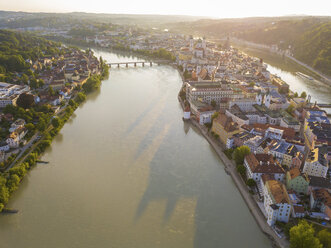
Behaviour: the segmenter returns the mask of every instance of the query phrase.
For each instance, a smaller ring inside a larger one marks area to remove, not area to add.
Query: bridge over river
[[[123,62],[118,62],[108,63],[108,65],[111,69],[112,66],[117,66],[118,68],[122,65],[125,65],[125,67],[129,67],[129,65],[134,65],[132,66],[137,67],[137,65],[141,65],[143,67],[146,65],[144,64],[149,64],[151,66],[155,64],[159,65],[162,64],[169,63],[169,61],[163,60],[158,60],[156,61],[145,61]]]

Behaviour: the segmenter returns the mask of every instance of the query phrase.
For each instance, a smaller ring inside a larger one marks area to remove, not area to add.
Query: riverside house
[[[296,193],[300,193],[307,194],[309,184],[309,180],[307,176],[302,174],[298,168],[294,168],[289,171],[287,171],[286,178],[286,183],[287,189],[291,189],[295,191]]]
[[[284,185],[280,182],[276,180],[267,180],[263,186],[264,202],[264,207],[267,214],[267,223],[272,226],[278,221],[288,223],[292,210],[292,206],[289,197],[288,193]]]
[[[247,178],[251,178],[257,183],[259,183],[262,175],[268,175],[273,176],[276,180],[280,181],[283,181],[285,176],[285,172],[284,170],[277,161],[274,161],[273,156],[270,154],[257,154],[251,153],[245,157],[244,161],[244,165],[246,168]]]
[[[212,129],[212,130],[215,134],[219,135],[220,140],[225,144],[227,144],[227,140],[235,134],[240,132],[240,130],[237,123],[234,122],[231,117],[229,117],[224,114],[220,113],[218,117],[213,120]]]

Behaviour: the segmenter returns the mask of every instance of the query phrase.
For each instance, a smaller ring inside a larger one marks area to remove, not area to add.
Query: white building
[[[3,108],[8,105],[16,105],[16,102],[19,95],[26,92],[29,92],[30,90],[29,86],[23,85],[25,86],[11,84],[3,82],[0,82],[0,108]]]
[[[328,170],[328,166],[325,158],[325,154],[323,154],[321,153],[319,148],[318,147],[316,148],[311,150],[305,162],[303,169],[303,173],[307,173],[309,176],[313,176],[326,178],[327,172]]]
[[[247,178],[251,178],[257,183],[259,183],[262,176],[263,175],[269,175],[273,176],[276,180],[281,181],[283,182],[285,177],[285,172],[283,168],[275,161],[274,160],[272,155],[268,154],[256,154],[252,153],[248,155],[247,155],[244,160],[244,165],[246,169]]]
[[[25,120],[21,119],[17,119],[16,121],[11,124],[11,128],[9,130],[10,134],[11,133],[20,128],[24,127],[25,123]]]
[[[25,128],[21,128],[15,131],[10,134],[6,141],[8,144],[10,148],[17,148],[24,137],[26,135],[27,131]]]
[[[276,221],[285,222],[286,224],[289,220],[292,211],[292,207],[286,188],[284,184],[276,180],[268,180],[263,184],[264,206],[265,210],[267,214],[267,222],[270,226],[274,225]]]

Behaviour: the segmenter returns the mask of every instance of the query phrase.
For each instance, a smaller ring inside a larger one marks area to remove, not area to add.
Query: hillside
[[[27,70],[30,66],[27,62],[28,59],[34,61],[39,57],[57,54],[60,52],[58,48],[60,45],[57,43],[46,40],[27,33],[21,33],[5,30],[0,30],[0,74],[9,76],[13,72],[21,72]]]
[[[223,38],[231,36],[261,44],[273,45],[276,44],[279,48],[284,49],[290,48],[295,57],[300,60],[318,70],[328,75],[331,75],[331,17],[270,17],[268,18],[253,18],[233,19],[211,20],[204,20],[188,23],[182,23],[173,27],[178,30],[181,30],[187,33],[191,32],[216,38]]]

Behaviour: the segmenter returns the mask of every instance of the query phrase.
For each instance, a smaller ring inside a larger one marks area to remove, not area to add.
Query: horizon
[[[236,19],[257,18],[268,18],[289,17],[331,17],[331,15],[320,15],[300,14],[288,14],[284,15],[262,16],[264,15],[258,16],[252,16],[232,17],[228,17],[206,16],[197,15],[181,14],[172,14],[150,13],[118,13],[108,12],[110,13],[102,12],[98,12],[76,11],[65,11],[59,12],[37,11],[22,11],[8,10],[0,9],[0,12],[10,12],[17,13],[36,14],[40,13],[41,14],[80,14],[78,13],[85,14],[107,15],[117,15],[148,16],[176,16],[181,17],[179,16],[188,17],[198,17],[202,18],[219,19]]]
[[[197,3],[192,3],[186,0],[180,2],[173,0],[166,1],[168,4],[158,5],[148,0],[142,0],[138,2],[134,2],[130,0],[123,0],[119,2],[111,3],[104,0],[95,0],[92,7],[89,1],[85,0],[78,1],[78,0],[71,1],[59,0],[56,2],[45,2],[41,0],[32,0],[28,1],[20,0],[13,2],[0,3],[0,10],[5,11],[35,13],[61,14],[74,13],[122,15],[151,15],[174,16],[202,17],[207,18],[218,19],[260,17],[280,17],[303,16],[317,16],[326,17],[330,16],[329,8],[320,8],[324,5],[323,0],[316,0],[314,4],[304,3],[298,0],[291,1],[281,0],[276,3],[272,8],[263,1],[259,0],[253,0],[249,2],[240,0],[236,0],[229,2],[221,3],[214,3],[210,0],[207,0],[204,5]],[[209,7],[214,5],[214,9]]]

